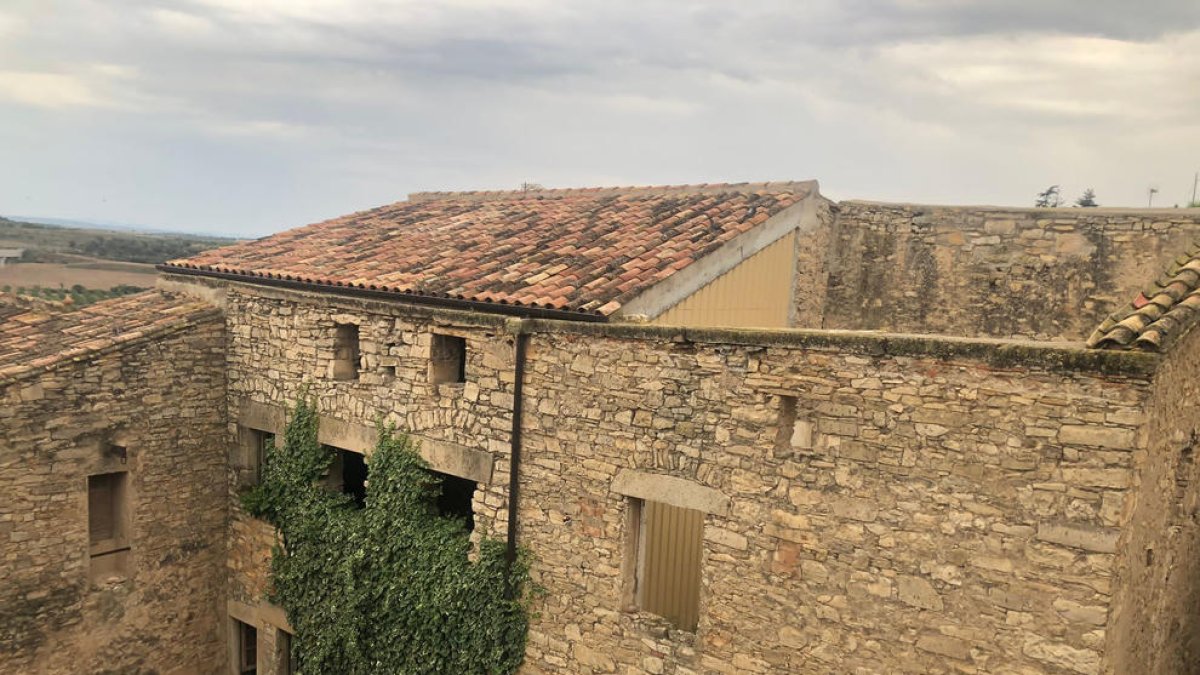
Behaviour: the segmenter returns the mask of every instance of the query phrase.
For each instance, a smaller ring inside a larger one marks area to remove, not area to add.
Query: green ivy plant
[[[520,551],[514,564],[507,564],[503,542],[484,537],[474,561],[468,557],[471,546],[463,520],[438,516],[435,503],[441,484],[418,453],[415,441],[389,427],[380,427],[378,442],[368,461],[369,476],[365,508],[355,508],[351,498],[318,485],[333,458],[317,441],[318,416],[314,407],[303,395],[289,419],[282,447],[268,447],[261,484],[242,495],[246,510],[276,526],[282,540],[273,551],[271,601],[284,608],[294,631],[293,656],[299,672],[355,675],[373,673],[514,673],[524,657],[531,591],[527,551]]]

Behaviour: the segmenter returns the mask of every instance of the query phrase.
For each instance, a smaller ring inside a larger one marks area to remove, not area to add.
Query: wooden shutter
[[[114,479],[118,474],[103,474],[88,477],[88,512],[90,543],[94,544],[106,540],[114,539],[117,534],[117,513],[116,504],[117,492]]]

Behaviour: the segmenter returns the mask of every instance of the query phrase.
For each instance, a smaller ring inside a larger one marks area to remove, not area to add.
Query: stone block
[[[965,641],[942,635],[930,634],[920,636],[916,643],[917,649],[947,657],[967,661],[970,657],[970,647]]]
[[[941,597],[929,582],[922,578],[910,576],[898,576],[897,581],[897,590],[898,598],[903,602],[918,608],[941,611],[944,606]]]
[[[1067,444],[1092,446],[1123,450],[1134,449],[1136,442],[1136,433],[1133,429],[1092,425],[1064,425],[1059,429],[1058,440],[1062,443]]]
[[[1041,523],[1038,527],[1036,538],[1043,541],[1094,552],[1109,553],[1115,552],[1119,536],[1119,530],[1115,528],[1101,528],[1089,526],[1057,523]]]

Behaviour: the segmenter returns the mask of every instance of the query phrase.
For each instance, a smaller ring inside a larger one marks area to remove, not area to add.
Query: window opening
[[[334,364],[333,375],[335,380],[350,380],[357,379],[360,359],[359,326],[354,324],[336,324],[334,346]]]
[[[432,472],[442,480],[441,492],[437,501],[437,507],[439,514],[443,516],[463,519],[468,532],[473,531],[474,525],[473,498],[477,485],[476,481],[438,472]]]
[[[432,384],[461,383],[466,382],[466,342],[465,338],[434,333],[432,337],[430,374]]]

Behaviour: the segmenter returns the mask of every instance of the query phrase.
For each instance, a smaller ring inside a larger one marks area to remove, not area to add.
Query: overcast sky
[[[624,0],[182,0],[5,0],[0,5],[0,213],[128,222],[181,230],[259,235],[402,199],[410,191],[517,187],[523,180],[556,187],[816,178],[829,197],[1029,206],[1038,190],[1058,182],[1071,200],[1091,186],[1103,206],[1144,206],[1150,186],[1159,188],[1156,206],[1187,202],[1200,161],[1200,2],[1105,0],[798,0],[794,1]]]

